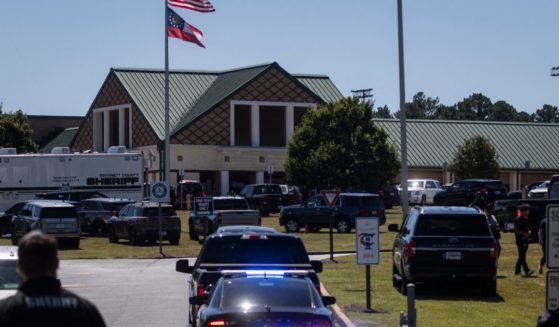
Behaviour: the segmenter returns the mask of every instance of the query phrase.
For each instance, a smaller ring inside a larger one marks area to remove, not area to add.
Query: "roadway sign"
[[[548,268],[553,269],[559,269],[559,205],[548,205],[546,209],[546,217],[547,221],[546,232],[546,260]]]
[[[337,200],[339,196],[340,192],[336,190],[322,190],[321,193],[322,196],[329,208],[332,208]]]
[[[161,202],[166,203],[170,202],[170,193],[169,186],[166,182],[160,181],[152,184],[151,183],[150,190],[150,201],[154,202],[163,203]]]
[[[380,243],[379,217],[355,217],[356,231],[355,235],[356,239],[356,252],[357,264],[360,265],[379,264],[380,252],[379,242]]]
[[[554,311],[559,309],[559,271],[548,271],[546,275],[546,309],[550,311]]]
[[[213,198],[211,197],[195,197],[194,200],[194,211],[196,215],[200,215],[211,214],[213,206],[212,201],[213,203]]]

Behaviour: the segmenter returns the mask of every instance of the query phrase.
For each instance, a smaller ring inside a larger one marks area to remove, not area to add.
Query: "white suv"
[[[418,204],[423,205],[428,204],[432,204],[435,202],[433,200],[435,195],[443,190],[439,181],[431,179],[409,179],[408,182],[408,200],[410,204]]]

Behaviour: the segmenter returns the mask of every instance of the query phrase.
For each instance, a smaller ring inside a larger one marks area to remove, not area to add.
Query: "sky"
[[[344,96],[352,96],[351,90],[372,88],[376,107],[387,105],[393,114],[399,108],[399,84],[397,26],[397,0],[210,0],[217,10],[212,13],[200,13],[179,8],[174,9],[180,16],[203,32],[205,49],[177,39],[169,39],[169,69],[218,71],[275,62],[291,73],[328,75]],[[111,67],[164,68],[164,0],[37,0],[19,1],[1,0],[0,5],[0,99],[4,111],[22,110],[29,115],[85,116]],[[519,111],[534,112],[545,104],[559,106],[559,77],[550,77],[551,68],[559,65],[559,0],[474,0],[462,1],[440,0],[403,0],[403,12],[406,101],[411,101],[414,94],[421,91],[447,105],[452,105],[474,93],[482,93],[494,101],[505,100]]]

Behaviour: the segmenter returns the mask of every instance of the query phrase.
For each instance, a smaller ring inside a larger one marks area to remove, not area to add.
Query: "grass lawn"
[[[538,315],[543,311],[545,304],[545,274],[527,278],[513,275],[516,259],[516,248],[513,237],[510,233],[503,233],[501,256],[498,275],[498,297],[483,297],[475,287],[441,287],[419,288],[416,304],[419,326],[535,326]],[[399,321],[399,311],[406,311],[406,298],[392,287],[390,251],[395,233],[387,232],[386,225],[381,227],[381,257],[381,264],[371,266],[371,305],[378,313],[365,313],[366,300],[365,287],[365,266],[357,266],[354,254],[336,258],[337,264],[328,260],[324,260],[324,271],[319,276],[329,292],[336,296],[338,304],[358,326],[397,326]],[[67,249],[59,251],[61,259],[112,258],[149,258],[160,257],[158,245],[130,246],[126,240],[122,240],[117,244],[110,244],[106,238],[82,237],[80,249]],[[174,246],[164,243],[163,252],[167,257],[196,257],[201,247],[197,242],[188,239],[187,212],[179,211],[183,224],[180,245]],[[329,236],[327,228],[318,233],[297,233],[303,240],[309,252],[329,252]],[[334,233],[334,247],[336,251],[355,251],[355,237],[354,233],[342,234]],[[541,255],[539,245],[531,244],[528,254],[528,263],[532,269],[536,269]],[[387,224],[401,222],[400,207],[387,211]],[[263,225],[283,231],[278,224],[277,214],[263,218]],[[11,244],[9,239],[0,239],[0,245]]]

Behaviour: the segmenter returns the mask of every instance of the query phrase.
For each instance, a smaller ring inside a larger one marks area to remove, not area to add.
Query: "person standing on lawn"
[[[523,269],[526,277],[530,276],[535,272],[529,268],[526,260],[526,256],[528,249],[528,242],[531,235],[530,230],[528,226],[528,217],[530,208],[528,204],[524,203],[519,207],[519,215],[515,218],[514,225],[514,231],[516,244],[518,251],[518,257],[515,268],[515,275],[519,275],[521,272],[521,268]]]

